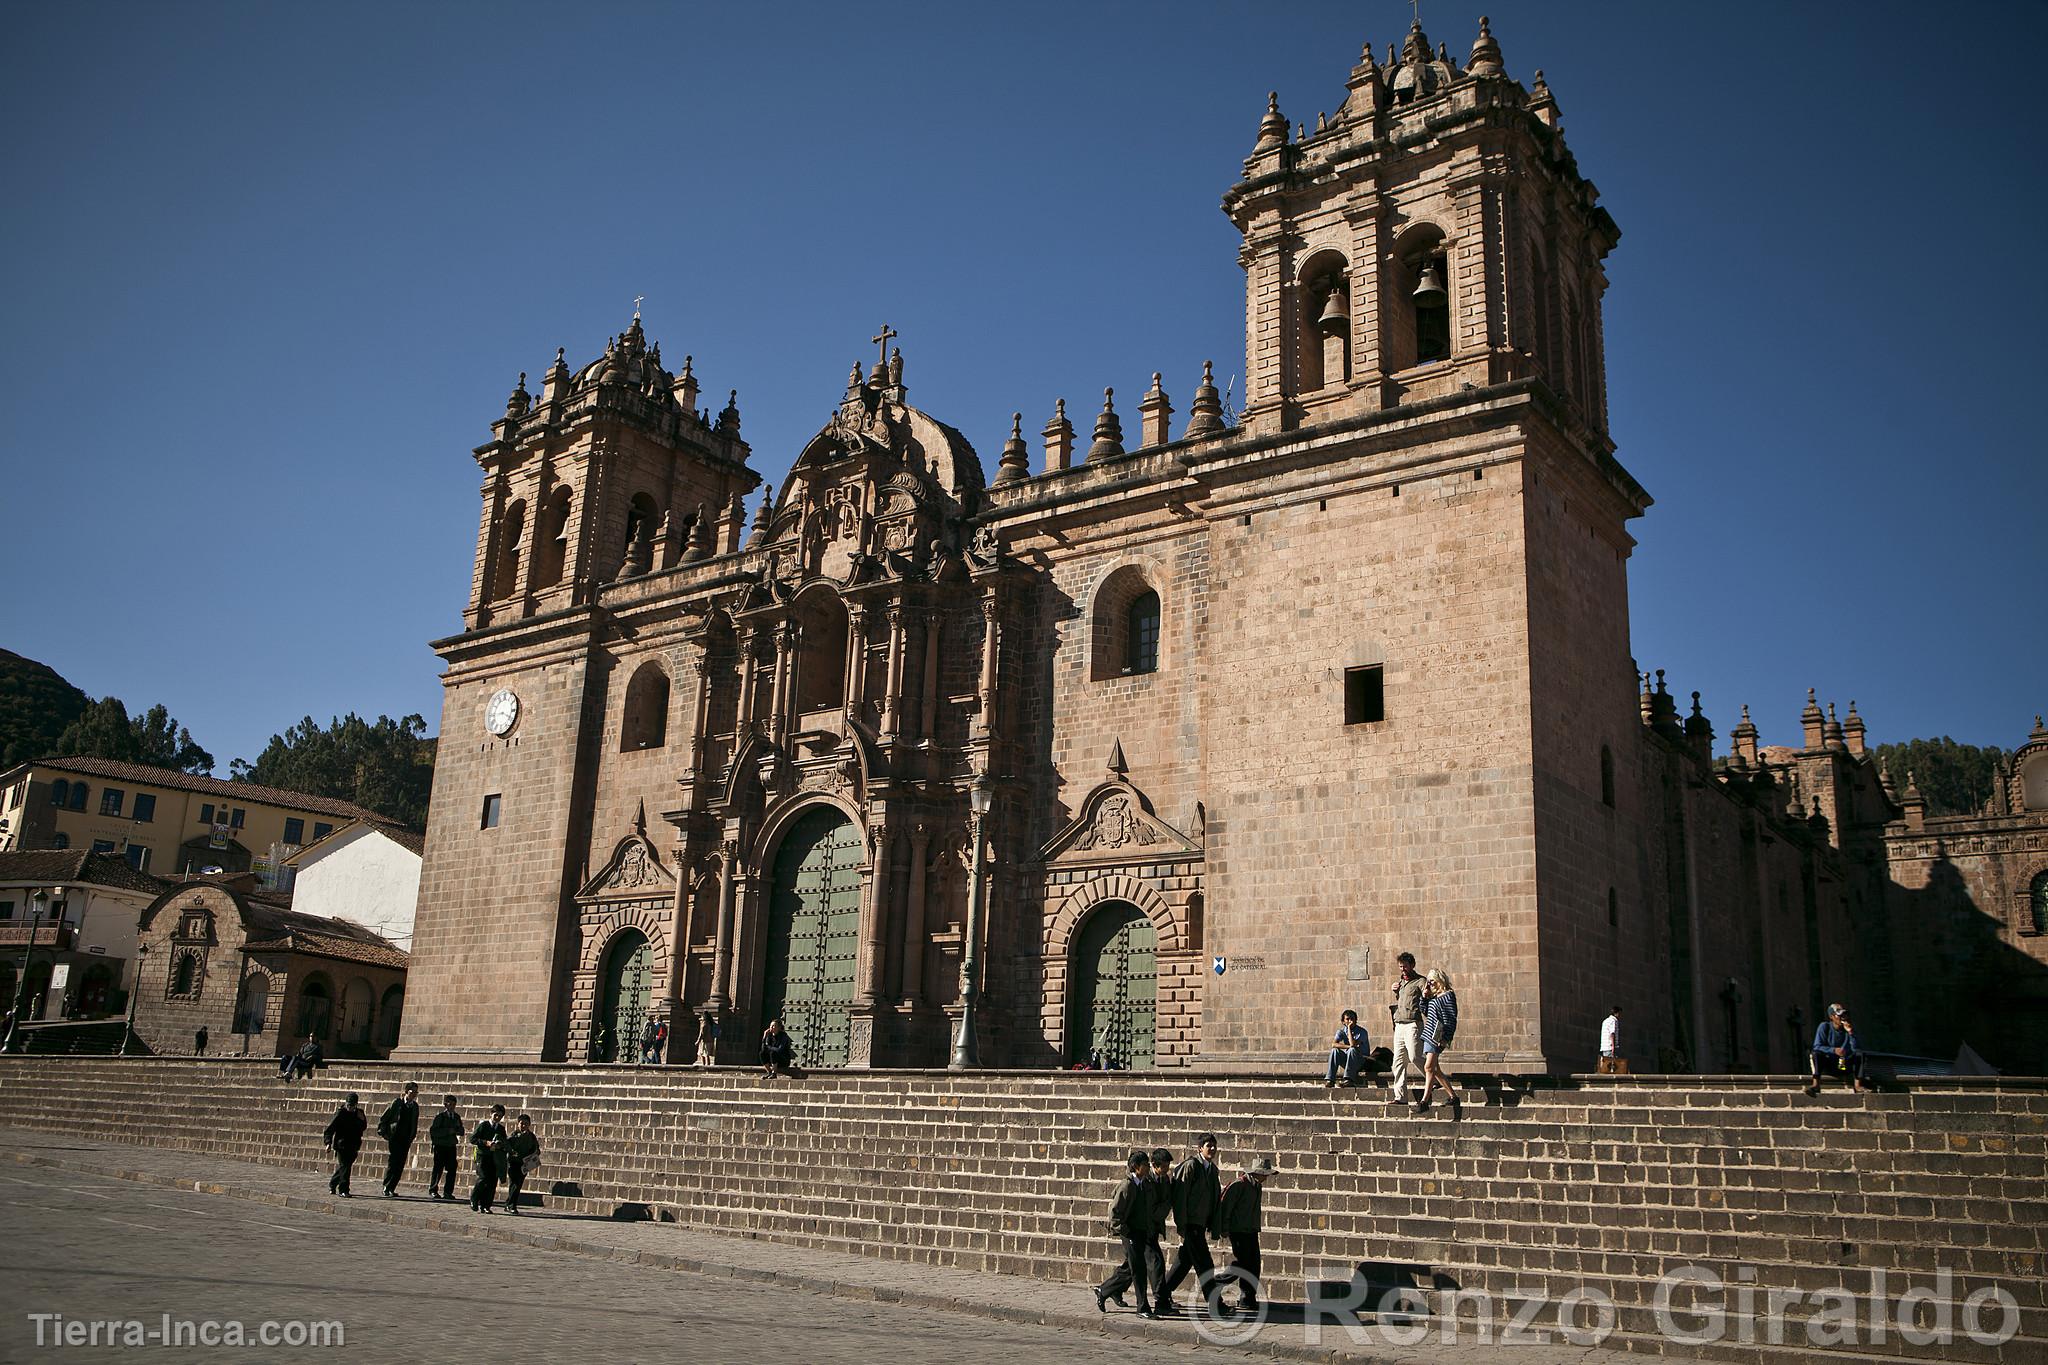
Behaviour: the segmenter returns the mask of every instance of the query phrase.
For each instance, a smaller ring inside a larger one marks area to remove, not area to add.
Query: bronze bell
[[[1417,285],[1412,296],[1416,301],[1439,302],[1443,301],[1446,291],[1437,271],[1436,261],[1432,258],[1424,262]]]
[[[1317,319],[1317,326],[1326,336],[1339,334],[1348,329],[1348,304],[1344,291],[1339,287],[1332,287],[1327,294],[1325,303]]]

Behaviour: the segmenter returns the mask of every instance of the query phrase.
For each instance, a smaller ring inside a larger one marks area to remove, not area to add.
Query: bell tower
[[[604,585],[738,548],[743,522],[743,497],[756,485],[734,395],[716,418],[697,406],[698,384],[687,356],[678,375],[663,368],[659,343],[648,343],[637,310],[627,331],[611,339],[602,355],[572,374],[559,349],[535,399],[521,374],[489,441],[473,452],[485,474],[472,591],[464,622],[470,630],[589,603]]]
[[[1247,275],[1245,425],[1257,432],[1283,431],[1530,377],[1544,382],[1599,445],[1605,443],[1606,409],[1600,306],[1605,280],[1602,263],[1620,235],[1564,143],[1557,105],[1539,70],[1527,88],[1509,76],[1485,18],[1463,67],[1416,24],[1381,65],[1367,43],[1336,112],[1291,128],[1271,95],[1243,179],[1225,195],[1223,207],[1245,237],[1239,259]]]

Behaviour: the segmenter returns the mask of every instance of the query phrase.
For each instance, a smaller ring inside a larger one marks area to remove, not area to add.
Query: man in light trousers
[[[1415,970],[1416,961],[1412,953],[1403,952],[1396,957],[1399,971],[1393,983],[1390,1010],[1392,1021],[1392,1083],[1388,1103],[1406,1104],[1410,1066],[1420,1071],[1422,1067],[1420,1031],[1425,1007],[1424,980]]]

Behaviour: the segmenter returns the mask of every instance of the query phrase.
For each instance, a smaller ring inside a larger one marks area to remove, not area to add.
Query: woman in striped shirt
[[[1454,1119],[1462,1119],[1462,1104],[1456,1090],[1441,1069],[1441,1055],[1454,1038],[1457,1024],[1457,1003],[1450,979],[1441,969],[1432,969],[1425,980],[1428,999],[1422,1031],[1424,1078],[1422,1094],[1414,1112],[1421,1113],[1429,1110],[1433,1088],[1440,1086],[1448,1099]]]

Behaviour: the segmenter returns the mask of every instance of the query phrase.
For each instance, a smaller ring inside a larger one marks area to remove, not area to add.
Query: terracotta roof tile
[[[19,767],[51,770],[206,794],[250,803],[268,805],[384,825],[384,817],[349,802],[242,782],[234,782],[144,765],[89,757],[41,758]]]
[[[164,891],[171,883],[136,870],[118,854],[96,853],[88,849],[66,850],[28,850],[0,853],[0,883],[40,882],[49,883],[82,883],[135,891],[154,896]]]

